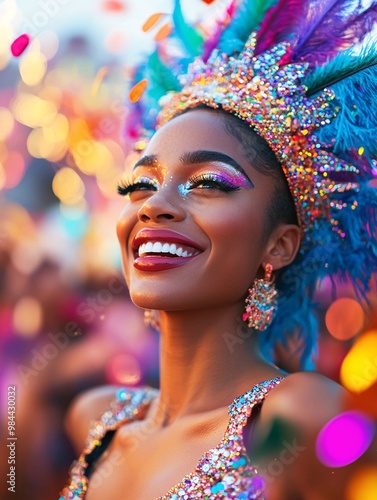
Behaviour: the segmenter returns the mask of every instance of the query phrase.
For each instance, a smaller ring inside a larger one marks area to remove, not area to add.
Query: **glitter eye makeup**
[[[250,186],[248,182],[240,176],[233,176],[224,172],[222,173],[205,173],[192,176],[188,181],[186,185],[186,188],[188,191],[194,189],[218,189],[222,191],[228,192],[238,190],[242,187]]]
[[[158,184],[156,180],[146,177],[137,177],[134,181],[130,181],[122,180],[118,185],[118,193],[123,196],[126,196],[134,192],[139,191],[156,191],[158,187]]]

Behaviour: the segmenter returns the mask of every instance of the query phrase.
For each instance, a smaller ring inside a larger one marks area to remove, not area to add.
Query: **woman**
[[[126,279],[133,302],[140,308],[159,311],[161,338],[161,390],[98,388],[80,397],[69,412],[68,429],[81,455],[73,467],[70,486],[62,492],[62,498],[102,499],[265,498],[268,466],[265,462],[259,471],[256,454],[262,440],[280,423],[278,459],[284,473],[290,468],[299,471],[309,443],[324,424],[341,411],[342,388],[315,372],[285,373],[268,358],[276,342],[297,333],[303,361],[312,353],[314,333],[312,295],[317,279],[326,274],[349,276],[363,292],[376,265],[371,211],[376,205],[376,194],[366,184],[371,172],[373,138],[363,137],[364,151],[355,157],[356,144],[348,144],[364,126],[362,112],[342,130],[338,121],[348,113],[348,92],[353,92],[353,103],[368,103],[370,86],[367,92],[362,78],[354,79],[350,74],[368,72],[372,58],[358,62],[347,72],[343,59],[342,84],[334,84],[334,93],[323,89],[340,70],[314,72],[323,59],[312,51],[323,37],[322,22],[327,29],[326,2],[293,8],[292,2],[282,2],[268,11],[257,35],[244,35],[237,56],[214,52],[208,61],[196,60],[190,67],[181,89],[164,101],[155,133],[119,190],[127,199],[117,227]],[[229,24],[216,37],[219,46],[234,38],[247,9],[249,29],[260,23],[261,12],[250,2],[242,2]],[[344,38],[332,39],[333,48],[346,47],[353,27],[346,15],[348,2],[338,2],[332,17],[344,23]],[[300,498],[307,486],[304,472],[299,486],[279,498]],[[372,8],[358,7],[358,34],[362,20],[374,14],[375,1]],[[287,20],[291,11],[294,42],[287,44]],[[314,33],[309,43],[303,42],[310,25]],[[180,11],[177,1],[175,15],[177,23]],[[331,145],[328,137],[332,135],[338,142]],[[274,26],[273,37],[265,26]],[[275,278],[280,297],[276,301]]]

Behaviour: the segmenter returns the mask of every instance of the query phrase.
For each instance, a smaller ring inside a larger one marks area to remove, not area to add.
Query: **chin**
[[[137,307],[145,309],[162,310],[178,310],[184,308],[186,302],[184,297],[180,298],[175,291],[167,291],[151,290],[151,286],[148,290],[143,289],[144,287],[136,289],[131,286],[130,291],[130,297],[132,301]]]

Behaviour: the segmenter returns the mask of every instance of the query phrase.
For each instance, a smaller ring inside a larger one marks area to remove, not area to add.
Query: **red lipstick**
[[[171,230],[149,229],[146,228],[139,231],[136,235],[132,243],[132,249],[136,255],[134,263],[135,268],[142,271],[152,272],[166,270],[181,266],[189,262],[198,255],[203,252],[202,246],[180,233]]]

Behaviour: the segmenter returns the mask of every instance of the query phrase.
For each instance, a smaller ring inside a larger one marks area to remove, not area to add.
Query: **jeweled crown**
[[[296,63],[282,64],[289,48],[289,42],[280,43],[259,55],[255,55],[257,33],[252,32],[242,52],[235,56],[228,56],[215,49],[207,62],[197,58],[189,67],[187,74],[180,77],[180,81],[183,87],[181,91],[164,97],[161,103],[162,108],[158,117],[158,126],[162,125],[179,113],[202,104],[215,109],[219,107],[245,121],[261,136],[266,140],[280,162],[286,177],[295,204],[299,222],[305,237],[312,229],[316,222],[325,218],[342,237],[343,234],[332,215],[334,210],[342,209],[343,204],[328,195],[358,189],[358,183],[353,182],[335,181],[331,174],[336,173],[338,179],[348,173],[358,174],[357,168],[345,162],[326,150],[326,145],[320,143],[315,134],[316,129],[329,124],[336,116],[336,107],[330,104],[336,95],[331,89],[325,89],[313,99],[306,95],[307,87],[301,82],[308,69],[307,63]]]

